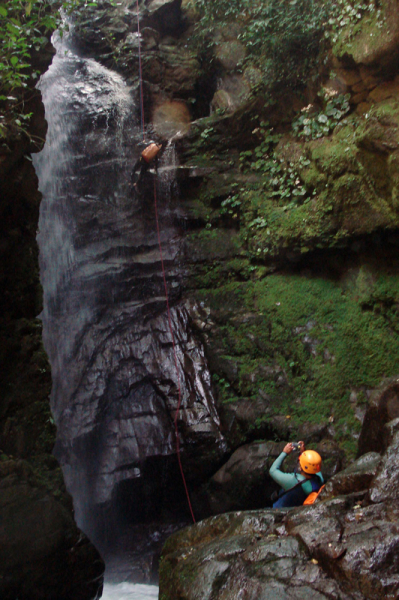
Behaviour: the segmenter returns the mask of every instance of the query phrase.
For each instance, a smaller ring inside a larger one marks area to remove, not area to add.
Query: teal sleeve
[[[282,464],[287,455],[284,451],[279,456],[274,462],[269,471],[270,476],[285,490],[289,490],[295,485],[296,485],[301,478],[306,479],[301,475],[297,478],[294,473],[285,473],[280,470]]]

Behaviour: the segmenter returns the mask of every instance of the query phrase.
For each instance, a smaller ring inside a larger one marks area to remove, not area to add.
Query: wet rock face
[[[390,441],[388,448],[383,457],[379,468],[375,478],[374,478],[370,487],[370,499],[374,502],[380,502],[386,500],[391,500],[396,501],[399,497],[399,474],[398,461],[399,441],[399,418],[387,424],[384,432],[386,436]]]
[[[325,573],[324,569],[311,556],[305,544],[294,536],[288,534],[284,524],[285,512],[266,510],[241,513],[232,513],[209,519],[170,538],[164,548],[160,570],[160,597],[166,600],[178,597],[182,599],[207,598],[224,599],[237,598],[244,594],[250,600],[271,598],[298,599],[306,597],[319,599],[332,598],[347,599],[362,598],[357,594],[346,593],[340,585]]]
[[[287,519],[287,531],[299,537],[307,546],[311,553],[320,563],[326,571],[347,589],[355,592],[353,597],[368,598],[378,598],[395,597],[399,583],[397,576],[398,540],[396,531],[398,516],[397,508],[393,505],[385,506],[379,504],[366,507],[356,504],[348,510],[348,499],[340,498],[324,502],[314,507],[293,512]]]
[[[86,482],[86,490],[93,503],[100,504],[110,501],[117,485],[123,480],[140,478],[146,471],[144,464],[150,458],[174,454],[176,450],[173,423],[178,403],[175,366],[167,316],[163,315],[143,322],[143,317],[139,312],[127,313],[123,322],[119,315],[119,324],[124,326],[112,333],[106,328],[106,344],[97,342],[90,370],[75,390],[61,397],[69,400],[63,404],[59,425],[60,433],[57,445],[57,453],[66,467],[67,479],[75,498],[80,496],[79,486],[82,480]],[[183,459],[191,481],[210,472],[223,453],[223,441],[218,429],[218,417],[215,411],[206,364],[200,349],[190,333],[186,311],[181,307],[172,310],[172,317],[182,393],[182,406],[178,416],[178,423],[183,442],[182,447]]]

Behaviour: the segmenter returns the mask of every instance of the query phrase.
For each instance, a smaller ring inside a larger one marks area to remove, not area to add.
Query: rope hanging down
[[[176,443],[176,450],[179,467],[192,519],[194,523],[196,522],[185,477],[181,461],[180,450],[180,441],[177,421],[182,401],[182,397],[180,381],[180,376],[174,335],[171,316],[165,270],[163,256],[157,206],[157,199],[156,180],[154,177],[154,204],[157,234],[161,263],[167,310],[169,328],[171,337],[174,357],[174,361],[177,379],[178,393],[178,403],[174,419],[174,423]],[[139,55],[139,73],[140,95],[141,126],[143,141],[145,141],[144,114],[143,85],[141,52],[140,29],[139,0],[137,0],[138,47]]]
[[[154,203],[157,232],[158,241],[164,285],[167,309],[168,320],[172,343],[175,367],[177,377],[178,393],[178,403],[174,418],[174,422],[176,442],[176,448],[178,461],[181,474],[190,511],[193,522],[195,523],[196,521],[193,511],[184,473],[181,461],[180,452],[180,442],[177,421],[182,399],[180,380],[175,340],[172,324],[168,293],[161,241],[158,215],[157,204],[156,181],[154,178]]]

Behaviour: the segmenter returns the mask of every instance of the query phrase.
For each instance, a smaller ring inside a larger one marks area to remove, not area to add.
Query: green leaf
[[[10,60],[10,63],[14,66],[16,66],[18,62],[18,58],[16,56],[12,56]]]
[[[7,9],[4,6],[0,5],[0,14],[1,16],[6,17],[8,13]]]
[[[10,23],[7,23],[7,30],[16,35],[19,35],[20,31],[19,32],[19,28],[14,25]]]

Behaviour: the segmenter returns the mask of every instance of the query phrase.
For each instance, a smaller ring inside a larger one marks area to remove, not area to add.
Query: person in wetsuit
[[[287,443],[282,452],[274,462],[269,471],[270,476],[282,487],[278,499],[273,503],[274,508],[301,506],[311,492],[316,492],[322,487],[324,480],[320,471],[322,460],[320,455],[316,452],[312,450],[305,450],[304,442],[300,441],[299,445],[301,453],[299,457],[299,465],[298,472],[286,473],[280,469],[285,459],[294,449],[292,443]]]
[[[138,187],[148,169],[154,164],[157,173],[158,160],[159,154],[162,149],[162,145],[151,141],[141,153],[139,157],[134,166],[131,177],[133,190],[138,191]]]

